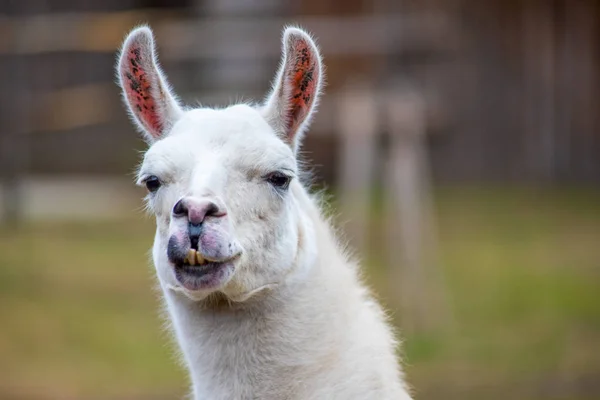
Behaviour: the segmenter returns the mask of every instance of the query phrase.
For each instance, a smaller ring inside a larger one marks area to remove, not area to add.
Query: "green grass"
[[[600,334],[600,248],[600,194],[593,192],[579,191],[559,192],[547,190],[455,190],[441,190],[438,194],[438,218],[441,242],[441,264],[456,325],[450,332],[442,330],[427,335],[407,338],[406,353],[412,369],[415,386],[427,398],[520,398],[524,399],[573,398],[597,398],[600,394],[600,385],[592,383],[600,371],[600,353],[598,349]]]
[[[164,332],[158,310],[160,305],[154,286],[153,272],[148,265],[148,251],[153,235],[152,222],[141,219],[116,223],[86,224],[40,224],[25,226],[17,232],[2,231],[0,238],[0,320],[0,368],[3,372],[0,382],[0,398],[87,398],[146,398],[151,395],[169,399],[184,392],[184,374],[178,370],[170,351],[168,335]]]
[[[600,192],[591,190],[509,189],[488,188],[468,189],[446,188],[436,192],[440,244],[439,255],[446,299],[455,324],[438,326],[424,333],[406,333],[403,353],[407,364],[407,373],[419,399],[591,399],[600,397],[600,385],[595,378],[600,375]],[[130,221],[95,223],[41,223],[23,226],[17,232],[0,229],[0,399],[117,399],[180,398],[186,391],[185,374],[178,366],[158,311],[160,306],[148,254],[153,235],[153,222],[135,214]],[[368,279],[391,310],[399,309],[396,294],[390,288],[388,270],[382,266],[381,248],[376,248],[366,268]],[[376,243],[381,231],[382,214],[375,212],[371,231]],[[401,311],[395,311],[393,320],[402,326]]]

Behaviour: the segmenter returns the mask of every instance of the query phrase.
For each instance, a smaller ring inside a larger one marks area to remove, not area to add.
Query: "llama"
[[[148,189],[147,203],[157,220],[152,257],[168,314],[192,383],[193,398],[213,400],[229,399],[411,399],[395,354],[396,342],[382,310],[360,281],[357,265],[348,258],[321,212],[318,201],[308,193],[299,180],[298,148],[317,106],[324,81],[322,61],[316,44],[306,32],[293,26],[284,30],[282,61],[269,96],[263,104],[239,104],[220,109],[181,107],[159,66],[151,28],[144,26],[134,29],[124,41],[116,67],[125,105],[149,145],[139,170],[138,184]]]

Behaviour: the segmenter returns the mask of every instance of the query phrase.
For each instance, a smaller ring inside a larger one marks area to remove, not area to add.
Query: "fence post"
[[[340,175],[340,200],[343,215],[347,218],[345,226],[353,245],[363,254],[367,249],[368,226],[370,207],[370,197],[376,151],[376,143],[377,125],[376,106],[373,91],[366,83],[356,83],[341,89],[338,95],[337,125],[340,136],[341,146],[341,155],[339,171]]]
[[[27,61],[17,51],[20,45],[19,30],[14,33],[11,47],[14,51],[12,55],[8,55],[8,76],[3,87],[2,100],[3,107],[2,116],[4,129],[0,138],[0,180],[2,196],[0,220],[8,225],[13,227],[17,225],[23,216],[23,193],[22,180],[28,160],[28,126],[29,120],[28,107],[32,107],[32,99],[30,93],[29,77],[26,76],[28,68]],[[18,12],[19,5],[15,3],[11,11]]]
[[[388,199],[388,236],[390,240],[388,250],[390,265],[395,267],[391,273],[392,293],[396,293],[403,311],[401,315],[404,330],[412,333],[427,331],[443,321],[448,316],[444,284],[440,280],[441,272],[438,258],[429,171],[425,140],[426,129],[425,105],[422,96],[413,90],[396,87],[386,98],[386,110],[391,142],[387,165]]]

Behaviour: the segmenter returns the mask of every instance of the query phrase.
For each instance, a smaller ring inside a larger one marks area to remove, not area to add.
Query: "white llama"
[[[396,343],[381,308],[360,282],[358,268],[346,255],[316,203],[298,179],[300,172],[296,156],[303,135],[316,108],[325,77],[318,48],[308,34],[298,28],[287,28],[283,35],[283,57],[270,95],[263,105],[240,104],[221,109],[184,108],[178,103],[158,65],[152,32],[147,26],[133,30],[123,44],[117,67],[119,82],[130,114],[150,145],[139,171],[139,183],[148,189],[148,207],[155,213],[157,227],[153,250],[153,260],[168,312],[192,382],[194,399],[220,400],[253,399],[360,399],[410,399],[395,353]]]

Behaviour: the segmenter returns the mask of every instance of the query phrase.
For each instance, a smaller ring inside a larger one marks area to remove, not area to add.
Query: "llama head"
[[[297,28],[288,28],[284,31],[282,61],[270,94],[264,104],[257,106],[241,104],[222,109],[185,109],[180,106],[158,65],[152,32],[145,26],[132,31],[125,40],[117,65],[117,72],[125,103],[135,124],[139,127],[150,146],[145,155],[139,171],[138,184],[148,187],[148,207],[156,216],[157,228],[153,250],[153,258],[162,287],[182,292],[193,300],[201,300],[214,293],[222,293],[231,300],[242,301],[265,288],[280,283],[297,267],[300,249],[306,246],[308,223],[298,203],[302,188],[298,178],[297,149],[317,104],[323,80],[321,60],[317,47],[309,35]]]

